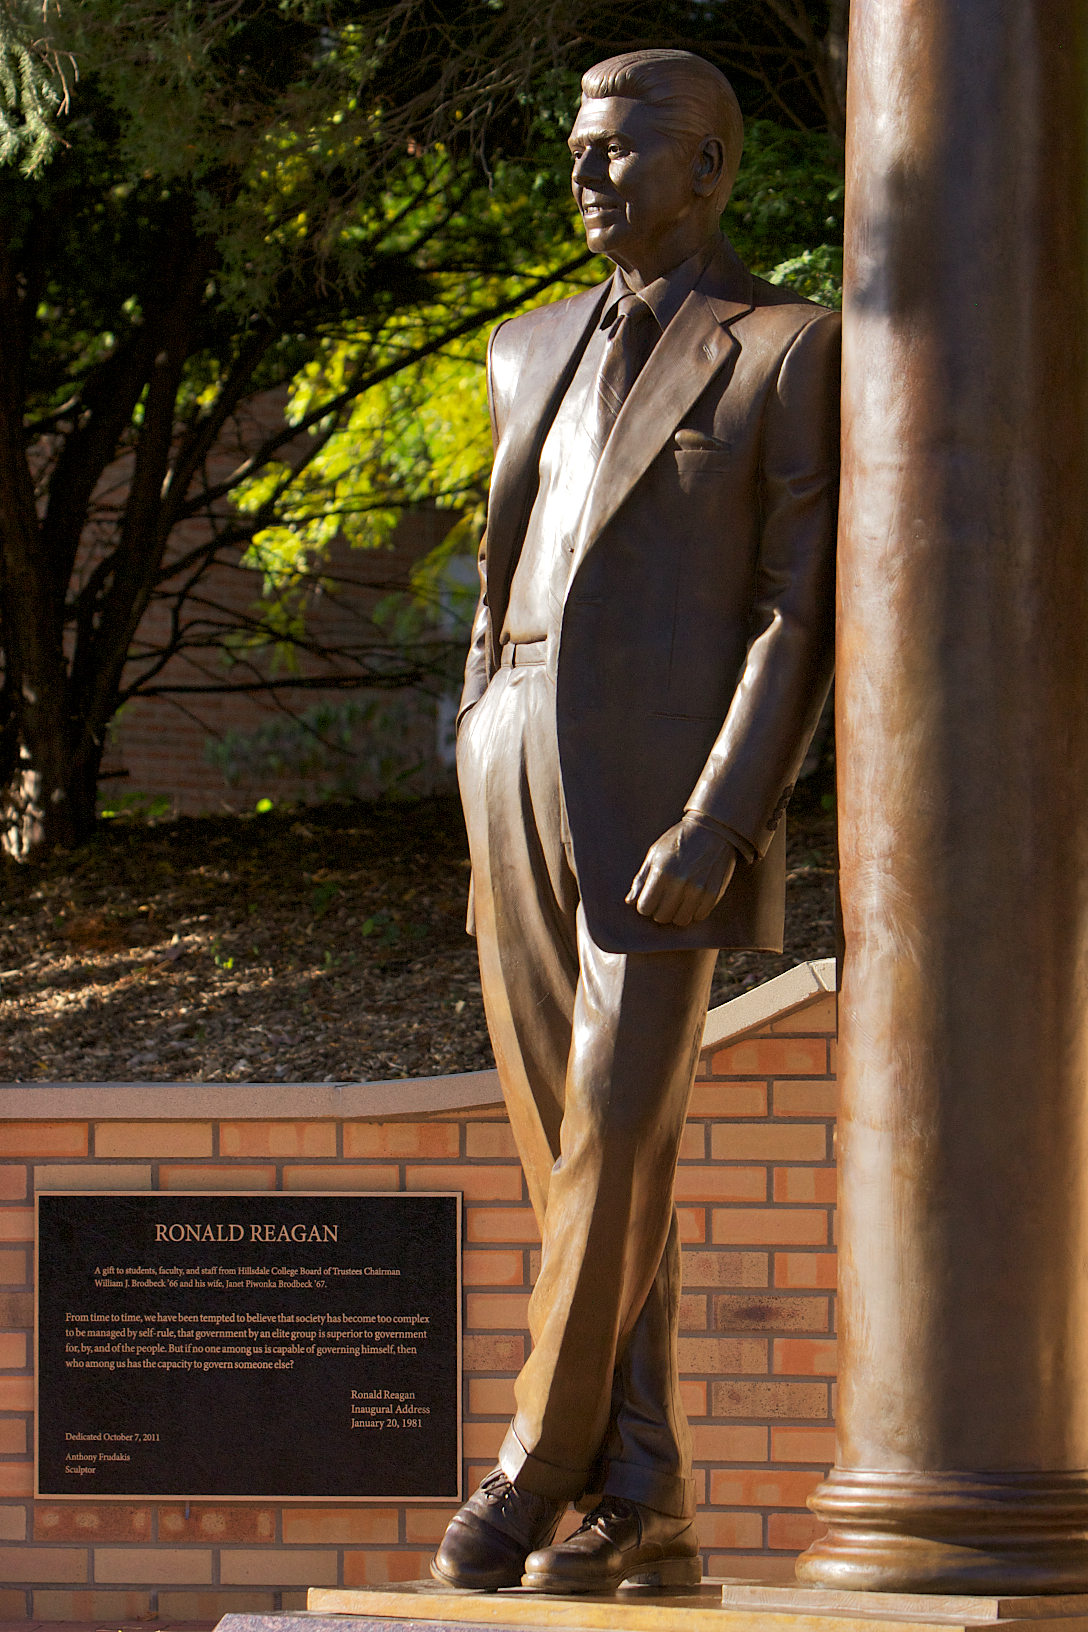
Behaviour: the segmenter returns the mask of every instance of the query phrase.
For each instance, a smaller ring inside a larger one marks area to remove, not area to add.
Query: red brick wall
[[[526,1305],[538,1262],[538,1235],[505,1114],[498,1107],[402,1121],[343,1120],[263,1121],[216,1116],[170,1121],[99,1119],[92,1088],[67,1090],[80,1114],[67,1121],[0,1121],[0,1575],[0,1618],[119,1619],[151,1612],[177,1619],[209,1618],[229,1610],[303,1607],[306,1586],[362,1585],[421,1577],[452,1509],[374,1504],[201,1503],[186,1516],[177,1502],[32,1500],[33,1188],[316,1190],[457,1189],[464,1192],[464,1444],[466,1490],[492,1465],[513,1407],[513,1380],[527,1353]],[[745,1559],[778,1560],[785,1574],[817,1528],[804,1501],[834,1458],[835,1274],[834,1223],[835,997],[827,993],[773,1017],[740,1039],[704,1049],[676,1179],[684,1243],[683,1386],[694,1437],[704,1561],[710,1575],[738,1574]]]
[[[684,1230],[684,1329],[680,1346],[698,1472],[702,1480],[699,1526],[708,1574],[736,1573],[735,1551],[796,1554],[819,1529],[804,1503],[834,1459],[833,1398],[835,1362],[834,1142],[836,998],[829,993],[740,1041],[704,1054],[689,1116],[676,1187]]]
[[[172,811],[183,814],[253,809],[258,799],[292,800],[316,797],[321,789],[315,779],[276,775],[248,775],[231,784],[206,755],[206,745],[233,732],[251,733],[267,722],[283,719],[284,709],[295,715],[323,701],[342,703],[363,695],[357,691],[298,687],[275,693],[217,693],[138,698],[125,707],[115,722],[105,760],[100,803],[107,807],[125,796],[168,797]],[[406,583],[412,565],[441,542],[453,518],[449,512],[422,512],[404,517],[388,550],[357,550],[338,542],[325,565],[336,586],[333,593],[312,598],[307,609],[307,634],[329,645],[359,643],[362,626],[391,582]],[[212,569],[200,590],[201,597],[239,617],[251,613],[261,594],[261,574],[225,563]],[[155,681],[165,685],[195,685],[227,680],[231,673],[212,652],[173,657]],[[421,698],[414,738],[432,776],[443,774],[435,759],[433,704]],[[153,602],[138,631],[136,648],[165,641],[168,625],[168,608]],[[298,671],[312,677],[350,666],[346,663],[322,663],[303,655]],[[359,788],[364,795],[381,792],[376,783]],[[267,659],[257,665],[262,672],[271,668]]]
[[[252,732],[264,723],[328,700],[343,702],[359,693],[298,688],[270,694],[214,694],[135,698],[116,719],[103,766],[102,805],[110,806],[125,795],[166,796],[178,814],[252,808],[259,798],[311,798],[321,791],[314,779],[258,775],[230,784],[206,756],[206,744],[232,731]],[[307,633],[329,646],[354,645],[390,583],[406,584],[412,565],[442,542],[453,520],[453,511],[422,511],[402,518],[388,550],[352,550],[343,541],[335,543],[324,566],[331,588],[307,602]],[[186,606],[185,620],[224,622],[250,614],[261,597],[261,575],[225,558],[207,574]],[[196,685],[222,681],[232,674],[213,651],[194,651],[174,657],[157,676],[157,685]],[[153,600],[135,636],[134,652],[164,644],[170,627],[170,606]],[[436,736],[431,703],[423,703],[416,733],[431,774],[441,774],[433,755]],[[260,402],[249,436],[275,427],[282,415],[282,392]],[[207,537],[203,522],[189,522],[171,538],[171,554],[178,555]],[[298,672],[315,677],[352,667],[335,659],[324,663],[302,653]],[[243,448],[220,448],[217,467],[231,468]],[[258,672],[271,672],[270,659],[257,659]],[[232,676],[253,680],[254,675],[236,668]],[[126,682],[143,666],[131,664]],[[376,785],[359,792],[380,793]]]
[[[288,688],[272,695],[188,694],[133,700],[114,722],[103,765],[102,805],[115,805],[127,796],[167,797],[176,813],[252,808],[259,798],[291,799],[316,797],[320,790],[311,778],[250,777],[231,786],[205,756],[205,744],[231,731],[250,733],[267,721],[331,698],[340,701],[359,693]],[[392,581],[403,585],[413,564],[440,543],[456,516],[451,511],[405,514],[387,550],[353,550],[337,541],[322,568],[330,586],[307,602],[307,630],[321,642],[357,644],[377,602]],[[261,597],[262,575],[240,567],[238,551],[225,550],[207,574],[192,588],[181,612],[182,625],[206,638],[229,629],[237,618],[251,613]],[[167,643],[173,593],[191,578],[192,562],[171,579],[171,568],[208,540],[208,522],[198,517],[182,523],[170,535],[159,589],[137,629],[123,683],[130,685],[147,666],[138,657]],[[208,460],[207,477],[212,484],[227,478],[265,437],[283,427],[286,388],[265,393],[244,405],[223,430]],[[120,498],[131,478],[132,454],[128,452],[104,473],[90,504],[88,524],[72,583],[83,586],[117,535]],[[188,685],[222,681],[231,674],[215,646],[174,657],[154,679],[158,685]],[[430,759],[429,773],[442,774],[434,755],[433,703],[426,704],[413,736]],[[350,662],[300,654],[298,673],[311,677],[351,670]],[[279,451],[287,460],[304,450],[309,440],[304,434]],[[228,500],[217,505],[216,524],[227,527],[235,514]],[[257,674],[272,672],[272,655],[253,658]],[[235,668],[234,677],[256,678]]]

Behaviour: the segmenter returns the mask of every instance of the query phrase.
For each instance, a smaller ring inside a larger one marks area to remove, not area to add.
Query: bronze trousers
[[[628,954],[607,952],[596,946],[585,922],[563,808],[556,737],[554,685],[543,666],[500,669],[460,727],[458,769],[473,866],[475,913],[485,1010],[508,1110],[543,1239],[541,1270],[528,1308],[533,1350],[515,1385],[517,1412],[499,1456],[514,1484],[545,1497],[574,1500],[611,1492],[680,1518],[695,1512],[690,1435],[679,1392],[676,1338],[680,1295],[680,1257],[673,1194],[675,1167],[696,1065],[716,955],[713,949]]]

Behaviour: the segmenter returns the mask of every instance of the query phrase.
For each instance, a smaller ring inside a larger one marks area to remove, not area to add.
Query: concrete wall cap
[[[761,1029],[815,1000],[837,990],[836,961],[833,957],[798,964],[793,968],[714,1009],[708,1014],[701,1049],[720,1048],[755,1030]]]
[[[0,1083],[0,1121],[133,1120],[268,1120],[301,1121],[319,1119],[392,1120],[502,1108],[503,1102],[495,1070],[443,1076],[357,1083],[269,1083],[211,1084],[196,1082],[132,1083]],[[803,963],[708,1013],[701,1049],[718,1048],[767,1025],[836,989],[834,958]]]

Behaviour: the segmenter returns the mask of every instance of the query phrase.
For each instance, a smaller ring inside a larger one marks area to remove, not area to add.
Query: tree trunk
[[[30,769],[38,756],[31,754],[17,786],[8,789],[9,818],[11,822],[6,847],[10,854],[23,859],[36,849],[73,848],[89,840],[95,829],[98,774],[101,761],[101,751],[77,760],[63,754],[43,754],[40,759],[46,762],[45,770]]]
[[[5,620],[6,656],[31,649],[51,676],[60,671],[59,680],[38,689],[34,662],[21,662],[21,697],[14,698],[14,717],[10,722],[5,784],[0,791],[4,850],[22,860],[38,849],[73,848],[90,838],[95,827],[97,781],[106,739],[107,717],[96,731],[80,711],[67,676],[63,649],[35,651],[24,626],[35,621],[33,601],[23,600],[14,610],[9,603]]]
[[[4,677],[0,723],[0,842],[10,854],[23,858],[35,850],[78,846],[93,834],[98,776],[110,720],[116,712],[127,653],[156,581],[171,523],[163,508],[176,422],[177,396],[215,248],[194,236],[184,210],[162,279],[163,297],[157,316],[102,364],[81,391],[84,423],[68,435],[49,482],[48,504],[40,517],[23,432],[24,387],[30,323],[24,290],[0,237],[0,558]],[[104,474],[121,454],[140,395],[146,395],[118,537],[83,588],[90,604],[71,632],[70,579],[83,542],[93,495]]]

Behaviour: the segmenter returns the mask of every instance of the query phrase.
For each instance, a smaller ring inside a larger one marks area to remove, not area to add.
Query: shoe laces
[[[532,1539],[543,1524],[556,1520],[566,1504],[540,1497],[532,1490],[521,1490],[508,1479],[500,1466],[483,1476],[473,1501],[483,1500],[484,1510],[490,1517],[510,1534],[527,1537],[533,1547],[541,1545]]]
[[[495,1468],[481,1482],[479,1490],[490,1507],[495,1507],[504,1518],[524,1516],[527,1508],[531,1512],[548,1505],[545,1499],[531,1492],[519,1491],[512,1483],[501,1468]]]
[[[602,1498],[586,1517],[579,1528],[578,1534],[594,1529],[606,1535],[609,1524],[615,1521],[626,1521],[633,1515],[638,1521],[641,1534],[641,1520],[638,1514],[637,1504],[624,1497],[605,1494]]]
[[[515,1495],[514,1487],[501,1468],[497,1468],[484,1477],[479,1487],[479,1492],[484,1495],[489,1505],[497,1505],[504,1514]]]

